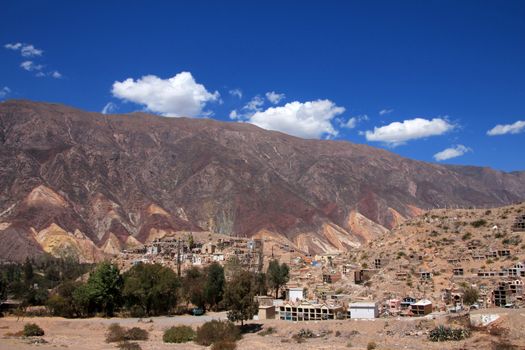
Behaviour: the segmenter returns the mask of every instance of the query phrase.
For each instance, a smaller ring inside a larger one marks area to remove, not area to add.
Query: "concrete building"
[[[416,301],[416,299],[408,296],[409,297],[404,297],[400,303],[400,305],[402,310],[409,309],[410,309],[411,305],[415,303]]]
[[[287,289],[286,294],[287,300],[294,302],[301,301],[304,299],[304,289],[300,287],[293,287]]]
[[[295,303],[285,302],[283,305],[279,306],[279,320],[298,321],[303,321],[314,320],[318,321],[323,320],[332,320],[346,317],[343,306],[339,306],[324,304],[317,304],[308,302],[303,300],[301,303]]]
[[[517,216],[515,221],[512,227],[513,231],[517,232],[524,231],[525,233],[525,215],[520,215],[518,216]]]
[[[377,318],[379,314],[379,310],[377,302],[355,302],[349,304],[348,308],[348,312],[351,319],[370,319]]]
[[[453,271],[453,275],[456,276],[463,276],[464,274],[464,269],[462,268],[454,268]]]
[[[401,301],[398,299],[389,299],[387,302],[387,307],[389,312],[393,314],[397,313],[400,311],[401,307]]]
[[[258,311],[258,320],[259,320],[275,319],[276,314],[276,310],[275,306],[271,305],[260,305]]]
[[[414,315],[419,316],[423,316],[431,313],[432,311],[433,305],[432,307],[432,302],[426,299],[422,299],[415,303],[414,303],[410,306],[410,310]]]

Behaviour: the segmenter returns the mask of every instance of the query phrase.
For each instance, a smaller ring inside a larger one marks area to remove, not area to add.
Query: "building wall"
[[[378,316],[378,312],[377,308],[371,308],[373,307],[367,308],[364,307],[360,308],[354,308],[350,307],[349,310],[351,319],[372,319],[377,317]]]
[[[289,290],[289,299],[290,301],[303,300],[303,290]]]

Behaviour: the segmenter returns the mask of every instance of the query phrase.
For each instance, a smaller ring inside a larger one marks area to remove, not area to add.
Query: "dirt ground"
[[[275,329],[275,333],[264,336],[256,334],[245,334],[238,344],[238,349],[366,349],[369,342],[375,342],[378,349],[439,349],[443,350],[454,349],[493,349],[493,343],[506,340],[518,346],[514,349],[525,349],[525,310],[508,310],[497,322],[499,328],[507,330],[505,335],[492,335],[485,331],[476,331],[467,341],[435,343],[427,341],[427,332],[436,325],[447,322],[446,316],[430,319],[417,318],[362,320],[292,322],[275,320],[253,321],[262,325],[263,330],[271,327]],[[118,323],[126,327],[138,326],[149,331],[150,339],[146,341],[140,341],[141,348],[145,350],[160,349],[206,349],[193,343],[181,344],[166,344],[162,342],[162,334],[165,329],[173,325],[187,324],[195,328],[211,319],[224,319],[225,313],[220,313],[197,317],[190,316],[170,317],[154,317],[150,323],[142,322],[135,318],[113,318],[67,319],[55,317],[38,317],[19,319],[12,317],[0,318],[0,350],[55,349],[95,350],[108,349],[117,349],[116,345],[105,343],[105,332],[109,324]],[[29,340],[8,335],[20,331],[26,322],[35,322],[46,331],[42,338],[48,343],[42,344],[34,344]],[[291,338],[303,328],[310,330],[320,337],[306,339],[303,343],[298,343]]]

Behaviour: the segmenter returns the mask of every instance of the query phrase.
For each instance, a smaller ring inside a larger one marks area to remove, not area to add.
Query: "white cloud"
[[[386,115],[391,113],[395,110],[391,109],[383,109],[379,111],[379,115]]]
[[[62,74],[61,73],[57,71],[54,71],[50,73],[50,76],[56,79],[58,79],[62,78]]]
[[[381,142],[393,147],[403,144],[410,140],[418,139],[433,136],[441,135],[454,129],[456,125],[450,124],[447,120],[440,118],[435,118],[431,120],[420,118],[410,119],[402,122],[394,122],[388,125],[380,127],[375,127],[373,131],[368,130],[364,133],[367,140]]]
[[[260,95],[256,95],[248,102],[241,108],[241,113],[236,110],[232,110],[229,115],[229,118],[232,119],[245,120],[252,116],[256,112],[261,111],[264,104],[264,100]]]
[[[33,45],[29,44],[30,45],[26,45],[22,46],[21,50],[21,55],[24,57],[28,57],[41,56],[43,52],[43,50],[35,48]]]
[[[22,43],[8,43],[4,45],[4,48],[12,50],[18,50],[22,47]]]
[[[264,99],[262,98],[258,95],[257,95],[251,99],[242,109],[247,111],[249,112],[253,112],[260,111],[262,106],[264,105]]]
[[[502,135],[507,134],[517,134],[522,132],[525,131],[525,121],[516,121],[515,123],[511,124],[501,125],[497,125],[493,128],[491,130],[487,131],[487,135],[492,136]]]
[[[243,94],[241,89],[237,88],[235,89],[229,90],[229,94],[235,97],[238,97],[240,99],[242,98]]]
[[[344,128],[351,129],[355,128],[359,122],[368,120],[369,119],[367,115],[365,114],[349,118],[345,123],[343,120],[339,120],[339,122],[340,126]]]
[[[460,144],[446,149],[442,151],[437,153],[433,156],[436,161],[441,161],[446,160],[464,155],[466,153],[472,151],[471,149],[465,146]]]
[[[25,61],[20,64],[21,69],[22,68],[28,71],[38,71],[42,69],[44,65],[36,64],[32,61]]]
[[[154,75],[148,75],[136,80],[129,78],[121,82],[115,81],[112,87],[112,94],[116,97],[121,99],[139,104],[145,105],[148,110],[166,116],[186,116],[193,117],[205,115],[209,115],[212,113],[203,110],[207,103],[219,100],[220,94],[216,91],[212,93],[207,91],[203,84],[197,84],[190,72],[181,72],[168,79],[162,79]]]
[[[103,108],[101,112],[103,114],[111,114],[115,112],[118,108],[113,102],[108,102]]]
[[[20,50],[20,52],[23,57],[28,57],[41,56],[43,52],[43,50],[35,48],[32,44],[13,43],[9,43],[4,45],[4,48],[16,51]]]
[[[345,108],[336,106],[331,100],[317,100],[302,103],[297,101],[291,102],[279,107],[271,107],[263,111],[258,111],[250,117],[247,121],[260,127],[266,129],[280,131],[292,135],[305,138],[320,138],[324,136],[331,137],[336,136],[337,132],[332,125],[332,120],[337,116],[344,112]]]
[[[229,118],[232,119],[241,119],[241,115],[236,111],[238,110],[232,110],[229,114]]]
[[[4,98],[6,96],[11,92],[10,88],[6,86],[5,86],[0,89],[0,98]]]
[[[273,104],[277,104],[282,100],[285,98],[285,94],[280,94],[273,91],[269,92],[268,91],[265,95],[268,100],[269,101]]]

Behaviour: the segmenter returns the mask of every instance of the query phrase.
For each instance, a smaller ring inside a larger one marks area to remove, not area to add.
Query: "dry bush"
[[[138,343],[134,342],[125,341],[118,343],[117,347],[122,350],[141,350],[141,346]]]
[[[126,331],[124,336],[126,340],[136,340],[134,341],[141,340],[148,340],[149,336],[149,335],[148,331],[138,327],[134,327]]]
[[[24,325],[23,334],[23,335],[27,337],[38,336],[43,336],[44,334],[44,330],[36,324],[34,323],[28,323]]]
[[[194,340],[195,336],[195,331],[191,327],[187,326],[176,326],[166,329],[163,335],[163,341],[167,343],[183,343],[188,342]]]
[[[121,327],[118,323],[114,323],[109,326],[107,331],[106,334],[106,341],[107,343],[116,342],[122,342],[126,340],[125,337],[125,329]]]
[[[235,326],[232,322],[228,321],[221,321],[213,320],[203,324],[202,326],[198,328],[196,335],[195,342],[200,345],[208,346],[214,343],[222,341],[228,341],[235,342],[241,338],[241,333],[238,327]]]

